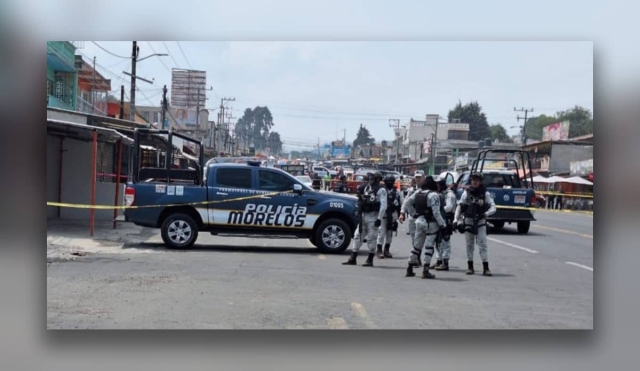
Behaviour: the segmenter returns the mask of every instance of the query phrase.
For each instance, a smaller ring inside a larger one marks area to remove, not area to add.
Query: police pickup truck
[[[535,221],[533,212],[524,208],[536,207],[536,198],[531,171],[527,172],[531,179],[522,182],[518,176],[520,167],[524,169],[527,164],[531,170],[528,152],[513,150],[484,150],[479,153],[470,171],[465,172],[460,175],[455,185],[456,195],[459,200],[463,192],[470,184],[470,174],[477,171],[483,174],[483,183],[491,195],[497,207],[496,213],[486,218],[497,230],[504,227],[505,223],[516,223],[518,232],[522,234],[528,233],[531,221]],[[502,169],[489,169],[484,167],[486,161],[498,161],[505,164]],[[490,153],[511,154],[507,160],[485,158]],[[521,167],[513,157],[520,156]]]
[[[187,248],[195,243],[199,232],[208,232],[214,235],[225,235],[250,237],[301,238],[309,239],[320,251],[327,253],[340,253],[347,249],[358,222],[357,198],[330,192],[317,192],[304,185],[291,175],[280,169],[260,166],[260,162],[251,162],[244,164],[210,162],[203,166],[203,156],[198,157],[186,149],[195,147],[182,144],[189,142],[194,143],[201,148],[201,143],[180,134],[164,130],[137,129],[134,135],[134,146],[132,150],[130,175],[125,192],[125,204],[132,207],[125,209],[125,220],[141,226],[161,229],[161,236],[166,245],[173,248]],[[154,144],[162,150],[161,154],[144,153]],[[174,167],[186,158],[186,162],[180,170]],[[147,164],[140,165],[143,159],[148,159]],[[173,159],[167,165],[165,158]]]

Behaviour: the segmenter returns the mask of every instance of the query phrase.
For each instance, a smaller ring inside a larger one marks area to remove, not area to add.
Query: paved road
[[[393,259],[375,260],[373,268],[341,266],[347,255],[321,255],[304,240],[286,240],[231,238],[202,235],[195,248],[187,251],[166,250],[155,233],[146,243],[126,245],[113,251],[87,254],[72,261],[56,261],[48,265],[47,316],[48,328],[104,328],[301,329],[593,329],[593,217],[583,214],[539,212],[528,236],[516,234],[515,227],[507,225],[504,230],[490,235],[489,255],[494,277],[465,276],[466,259],[462,235],[453,235],[452,271],[436,272],[437,280],[404,277],[406,260],[410,251],[409,238],[402,228],[392,247]],[[366,259],[363,251],[359,265]]]

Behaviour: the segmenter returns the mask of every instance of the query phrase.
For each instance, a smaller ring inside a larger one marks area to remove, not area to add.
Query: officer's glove
[[[380,219],[377,219],[375,222],[375,227],[380,227],[382,222]]]
[[[392,225],[392,231],[395,231],[393,232],[397,231],[398,227],[398,222],[396,221],[394,221]]]

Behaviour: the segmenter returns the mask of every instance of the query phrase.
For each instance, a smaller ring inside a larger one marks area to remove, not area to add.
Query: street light
[[[137,59],[136,58],[136,62],[140,62],[148,58],[155,56],[170,56],[167,54],[159,53],[156,53],[149,55],[143,58]]]

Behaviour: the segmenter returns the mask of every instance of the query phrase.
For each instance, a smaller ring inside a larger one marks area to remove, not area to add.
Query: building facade
[[[69,110],[77,110],[78,81],[78,74],[75,63],[75,47],[71,42],[65,41],[49,41],[47,44],[47,107],[59,108]]]

